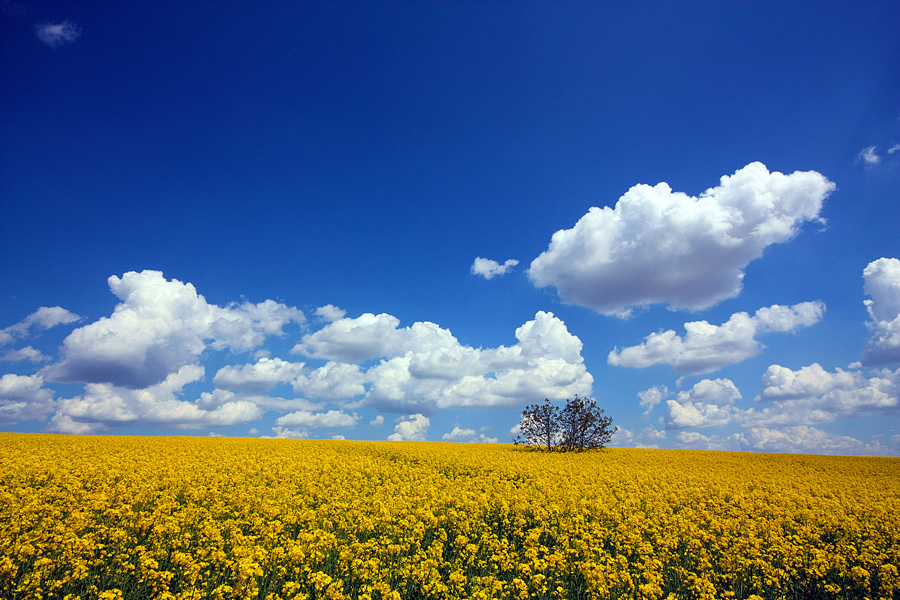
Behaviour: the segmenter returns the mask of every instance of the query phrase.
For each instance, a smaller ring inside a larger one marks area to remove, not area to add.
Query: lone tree
[[[544,404],[532,404],[523,411],[520,426],[520,435],[515,438],[514,443],[533,445],[552,451],[554,446],[563,451],[580,451],[603,448],[610,440],[612,435],[617,431],[617,427],[612,426],[612,418],[604,415],[604,410],[597,406],[595,400],[576,397],[572,400],[567,400],[565,407],[561,410],[546,398]]]
[[[560,418],[563,447],[567,450],[575,450],[579,451],[603,448],[610,440],[617,428],[612,426],[612,418],[605,416],[602,408],[598,407],[595,400],[586,398],[582,399],[575,396],[574,400],[568,400]]]
[[[522,414],[523,418],[520,424],[521,433],[515,440],[516,445],[521,443],[542,446],[546,446],[547,451],[552,451],[553,446],[558,442],[560,423],[559,408],[549,403],[549,398],[542,404],[534,404],[527,407]]]

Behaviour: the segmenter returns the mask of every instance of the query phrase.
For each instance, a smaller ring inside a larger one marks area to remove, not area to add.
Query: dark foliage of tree
[[[551,452],[554,448],[564,451],[580,451],[603,448],[610,440],[612,435],[617,431],[617,427],[612,426],[612,418],[604,415],[604,410],[598,406],[595,400],[576,397],[572,400],[567,400],[565,407],[561,410],[546,398],[544,404],[532,404],[523,411],[520,426],[520,435],[515,438],[514,443],[536,446]]]

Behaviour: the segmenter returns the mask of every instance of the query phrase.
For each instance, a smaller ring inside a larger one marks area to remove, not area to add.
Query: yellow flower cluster
[[[0,434],[0,599],[287,599],[626,598],[651,599],[900,598],[900,459],[718,453],[694,451],[616,449],[580,454],[538,453],[507,445],[187,438],[85,437]]]

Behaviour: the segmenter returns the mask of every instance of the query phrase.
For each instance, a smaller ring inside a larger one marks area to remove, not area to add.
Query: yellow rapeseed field
[[[86,437],[0,434],[0,599],[45,598],[267,598],[271,599],[540,598],[900,598],[900,459],[747,454],[688,451],[617,449],[582,454],[538,453],[507,445],[192,438]]]

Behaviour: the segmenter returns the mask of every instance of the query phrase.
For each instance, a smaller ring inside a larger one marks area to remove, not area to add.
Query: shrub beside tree
[[[567,399],[565,407],[561,409],[546,399],[544,403],[539,403],[528,406],[523,412],[519,435],[514,439],[514,443],[534,446],[551,451],[555,449],[563,451],[580,451],[604,448],[618,428],[612,425],[612,418],[604,415],[604,411],[593,399],[576,397],[571,400]]]

